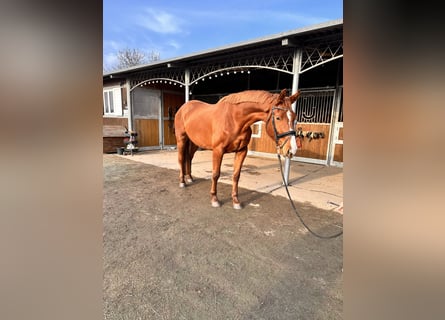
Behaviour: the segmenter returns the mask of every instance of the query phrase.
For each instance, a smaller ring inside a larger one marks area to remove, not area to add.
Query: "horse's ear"
[[[280,104],[278,103],[284,102],[284,100],[287,95],[287,89],[283,89],[280,93],[279,95],[277,104]]]
[[[289,97],[289,98],[292,104],[293,103],[297,100],[297,99],[301,92],[300,91],[299,89],[295,94]]]

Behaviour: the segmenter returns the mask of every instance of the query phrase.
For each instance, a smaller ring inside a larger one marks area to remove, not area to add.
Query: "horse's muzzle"
[[[276,135],[277,139],[277,147],[280,149],[283,156],[291,158],[296,155],[297,150],[298,148],[296,140],[296,131],[292,130],[290,130],[290,131],[279,134]],[[280,144],[279,145],[278,140],[283,137],[287,137],[284,141],[284,142]]]

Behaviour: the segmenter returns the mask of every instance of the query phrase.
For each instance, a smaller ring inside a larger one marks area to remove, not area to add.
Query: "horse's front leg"
[[[247,154],[247,147],[245,147],[245,148],[235,153],[234,166],[234,170],[232,180],[232,192],[233,208],[236,209],[241,209],[241,205],[238,198],[238,184],[240,176],[242,166]]]
[[[210,194],[211,194],[211,203],[213,207],[220,207],[220,203],[217,197],[217,183],[220,176],[220,170],[223,157],[223,152],[220,150],[216,150],[214,149],[212,153],[212,160],[213,164],[212,173],[212,182]]]

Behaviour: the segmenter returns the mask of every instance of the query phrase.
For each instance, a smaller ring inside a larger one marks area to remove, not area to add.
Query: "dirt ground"
[[[220,183],[217,187],[222,207],[212,209],[209,198],[210,180],[199,179],[182,190],[178,186],[178,171],[137,162],[114,155],[104,155],[104,211],[103,222],[104,270],[104,319],[342,319],[343,294],[342,251],[343,237],[328,240],[318,239],[306,231],[297,218],[287,198],[240,188],[239,196],[245,207],[241,210],[233,210],[231,203],[231,185]],[[342,215],[311,206],[307,203],[295,203],[307,223],[316,231],[323,234],[331,234],[338,231],[337,225],[342,225]]]

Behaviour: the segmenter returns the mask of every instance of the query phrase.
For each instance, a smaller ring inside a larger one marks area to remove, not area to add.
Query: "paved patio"
[[[316,207],[327,210],[332,210],[343,213],[343,168],[332,167],[295,161],[291,161],[288,190],[293,200],[299,202],[307,202]],[[239,183],[240,187],[277,196],[288,197],[281,177],[278,159],[248,155],[244,163]],[[177,150],[154,150],[152,151],[141,151],[132,155],[126,155],[120,156],[128,159],[178,171]],[[196,153],[192,163],[192,176],[210,180],[212,167],[211,151],[203,150]],[[233,167],[234,153],[224,155],[219,182],[231,184],[231,179]],[[284,161],[282,157],[283,171],[284,169]]]

